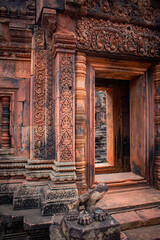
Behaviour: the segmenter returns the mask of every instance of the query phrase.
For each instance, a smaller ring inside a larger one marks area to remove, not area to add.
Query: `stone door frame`
[[[83,102],[83,106],[84,110],[83,115],[83,126],[79,124],[76,124],[76,128],[83,130],[84,148],[83,157],[84,161],[83,165],[85,169],[86,177],[86,181],[87,187],[91,187],[94,183],[95,171],[95,132],[94,127],[95,129],[94,117],[95,119],[94,110],[94,101],[95,81],[95,77],[99,76],[107,71],[107,69],[112,68],[113,74],[117,74],[115,71],[126,72],[124,78],[126,78],[129,73],[129,78],[132,79],[133,77],[145,75],[148,82],[148,76],[150,76],[151,86],[153,85],[153,77],[150,70],[148,70],[152,64],[148,62],[141,63],[140,65],[138,61],[131,61],[131,66],[134,62],[136,64],[127,71],[125,67],[126,60],[121,61],[115,59],[103,58],[97,58],[88,56],[84,53],[77,53],[77,65],[78,65],[78,58],[83,57],[83,65],[86,64],[85,73],[83,77],[83,84],[84,88],[83,91],[85,92],[86,98],[82,101],[77,96],[76,101],[76,107],[79,102]],[[153,114],[154,116],[153,107],[153,87],[149,88],[147,82],[146,89],[146,109],[150,109],[145,112],[146,130],[145,135],[147,138],[144,144],[145,154],[146,158],[145,163],[145,178],[152,183],[153,181],[153,167],[154,145],[154,125]],[[76,73],[76,84],[81,81],[82,84],[82,79]],[[114,170],[114,166],[109,169],[108,167],[109,172]],[[115,65],[119,62],[119,67]],[[76,135],[76,139],[81,137]],[[79,63],[82,67],[82,63]],[[76,153],[77,151],[77,145],[76,147]],[[124,61],[124,66],[122,62]],[[109,63],[110,60],[111,66]],[[76,113],[77,116],[77,110]]]

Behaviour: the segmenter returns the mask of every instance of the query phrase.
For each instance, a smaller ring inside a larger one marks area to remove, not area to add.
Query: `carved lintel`
[[[76,33],[77,41],[76,40],[77,49],[90,51],[99,52],[110,54],[120,54],[136,56],[153,58],[154,57],[160,58],[160,36],[159,32],[146,28],[135,26],[130,24],[114,23],[108,20],[108,21],[101,19],[83,17],[77,21]]]

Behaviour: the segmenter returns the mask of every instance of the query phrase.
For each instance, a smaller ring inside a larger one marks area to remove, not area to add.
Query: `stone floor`
[[[129,190],[127,189],[122,192],[109,192],[105,194],[105,195],[97,205],[98,206],[103,208],[108,209],[109,213],[120,223],[122,232],[122,236],[121,240],[160,240],[160,191],[153,188],[135,189],[130,188]]]

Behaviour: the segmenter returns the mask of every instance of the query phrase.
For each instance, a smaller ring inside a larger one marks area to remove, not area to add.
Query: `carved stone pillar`
[[[154,77],[154,86],[155,92],[154,92],[155,114],[155,156],[154,173],[154,183],[156,187],[160,189],[160,64],[156,66],[155,65],[153,77]]]
[[[75,182],[76,177],[75,170],[75,102],[75,37],[74,33],[70,31],[71,30],[66,28],[72,24],[73,24],[71,19],[67,16],[59,14],[57,17],[57,30],[53,36],[54,69],[54,85],[55,107],[55,135],[56,153],[54,163],[50,175],[51,181],[48,187],[43,191],[42,206],[42,215],[50,215],[56,213],[60,213],[68,211],[68,203],[75,201],[78,195],[77,188]]]
[[[79,188],[79,193],[83,193],[86,189],[85,170],[85,142],[86,138],[85,133],[85,105],[86,91],[85,87],[86,71],[86,57],[85,53],[78,52],[76,55],[75,73],[76,79],[75,91],[76,105],[75,119],[76,121],[76,166],[77,182],[78,190]]]
[[[1,148],[10,148],[10,133],[9,129],[10,123],[10,97],[4,96],[5,97],[1,97],[2,107],[2,126],[1,130],[2,134],[1,139]]]

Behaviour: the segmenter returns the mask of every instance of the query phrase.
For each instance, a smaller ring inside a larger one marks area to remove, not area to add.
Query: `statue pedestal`
[[[61,224],[61,232],[63,232],[63,237],[59,238],[58,240],[62,239],[71,240],[97,240],[120,240],[120,225],[114,218],[109,215],[107,215],[106,220],[101,222],[93,220],[92,218],[92,223],[88,225],[81,225],[76,221],[68,221],[65,217]],[[50,229],[50,239],[55,240],[57,240],[56,229],[54,228],[57,226],[51,225],[55,227],[51,228]]]

